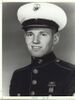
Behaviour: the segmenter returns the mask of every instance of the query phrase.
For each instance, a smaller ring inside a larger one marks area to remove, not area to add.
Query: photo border
[[[60,96],[62,97],[58,96],[51,96],[53,97],[49,96],[43,96],[45,97],[41,96],[37,96],[33,97],[34,96],[28,97],[30,96],[22,97],[16,97],[12,96],[14,97],[6,96],[2,96],[2,35],[1,33],[0,35],[0,67],[1,65],[0,70],[0,99],[5,100],[26,100],[24,99],[29,100],[75,100],[75,97],[73,96]],[[1,14],[0,19],[0,32],[2,33],[2,3],[11,2],[11,3],[16,2],[57,2],[66,3],[71,2],[75,2],[74,0],[73,1],[71,0],[1,0],[0,3],[0,10]]]

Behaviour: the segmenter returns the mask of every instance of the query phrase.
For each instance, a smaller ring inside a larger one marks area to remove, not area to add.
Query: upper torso
[[[32,64],[28,65],[28,66],[15,71],[12,78],[10,88],[10,95],[14,95],[29,96],[33,95],[38,96],[49,96],[47,95],[59,96],[72,95],[75,90],[75,84],[74,86],[75,80],[75,74],[74,67],[68,63],[65,62],[56,58],[54,55],[55,54],[49,54],[51,55],[46,58],[48,59],[41,59],[33,60]]]

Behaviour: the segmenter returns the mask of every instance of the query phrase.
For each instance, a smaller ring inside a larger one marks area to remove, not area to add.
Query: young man
[[[67,21],[67,17],[64,11],[59,7],[53,4],[47,3],[30,3],[22,6],[18,9],[18,14],[17,12],[18,19],[22,25],[25,32],[25,41],[27,45],[29,52],[30,52],[32,61],[31,64],[23,68],[19,69],[15,71],[11,80],[10,89],[10,95],[13,96],[49,96],[47,95],[56,96],[68,96],[73,95],[73,94],[75,91],[75,70],[74,66],[59,59],[54,55],[53,50],[54,46],[59,42],[59,38],[60,36],[59,31],[63,29],[66,25]]]

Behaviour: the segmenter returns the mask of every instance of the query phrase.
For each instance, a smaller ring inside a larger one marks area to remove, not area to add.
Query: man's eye
[[[34,34],[31,32],[27,32],[26,35],[28,36],[32,36]]]
[[[45,33],[41,33],[42,36],[47,36],[47,34]]]

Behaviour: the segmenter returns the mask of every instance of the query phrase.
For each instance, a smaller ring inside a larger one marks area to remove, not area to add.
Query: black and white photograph
[[[75,3],[73,2],[22,2],[5,2],[3,3],[2,4],[2,96],[11,96],[9,97],[16,96],[44,96],[75,96]]]

